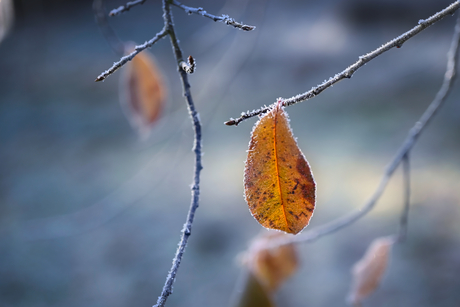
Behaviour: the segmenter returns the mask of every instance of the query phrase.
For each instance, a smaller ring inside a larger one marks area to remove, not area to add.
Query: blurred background
[[[93,80],[117,60],[95,23],[91,1],[14,0],[14,21],[0,46],[0,306],[111,306],[152,306],[156,301],[168,272],[188,209],[193,168],[192,131],[169,41],[164,39],[151,48],[168,86],[169,97],[163,119],[154,127],[149,138],[142,142],[131,128],[119,105],[119,71],[100,84]],[[185,55],[194,55],[198,70],[190,77],[192,92],[204,126],[204,149],[200,207],[174,289],[167,306],[227,306],[241,270],[236,258],[262,229],[249,212],[243,197],[243,170],[249,136],[256,119],[247,120],[236,127],[223,126],[223,122],[245,111],[273,103],[278,97],[289,97],[306,91],[354,63],[359,56],[377,48],[448,5],[451,1],[341,0],[312,1],[289,0],[183,0],[186,5],[203,7],[212,14],[225,14],[258,28],[253,32],[243,32],[173,7],[176,29]],[[456,17],[448,17],[405,43],[402,48],[389,51],[360,69],[351,79],[341,82],[312,100],[288,108],[292,129],[312,168],[318,185],[317,208],[309,229],[360,208],[376,188],[384,168],[441,85]],[[384,280],[379,290],[366,301],[369,306],[460,306],[460,140],[460,90],[457,82],[451,96],[411,152],[412,197],[407,244],[396,245]],[[279,306],[343,306],[350,286],[350,269],[375,237],[396,233],[403,202],[402,177],[398,170],[376,208],[361,221],[318,242],[299,246],[300,271],[281,288],[275,299]],[[163,27],[161,0],[152,0],[108,21],[123,41],[145,42]],[[123,5],[124,1],[105,1],[108,10]]]

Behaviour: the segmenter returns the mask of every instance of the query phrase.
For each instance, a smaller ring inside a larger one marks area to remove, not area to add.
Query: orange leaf
[[[250,211],[257,221],[264,227],[281,230],[290,233],[296,234],[309,224],[315,205],[315,183],[308,163],[303,154],[298,147],[289,125],[288,117],[281,105],[283,101],[279,100],[276,106],[261,118],[254,127],[249,145],[248,156],[246,163],[244,179],[245,195]]]
[[[271,248],[271,244],[273,244],[279,240],[281,240],[289,235],[277,232],[270,232],[254,240],[251,245],[247,257],[247,265],[262,285],[270,292],[274,291],[298,269],[298,259],[295,246],[294,244],[282,245],[277,247]]]
[[[165,100],[165,89],[161,75],[155,64],[153,56],[145,51],[143,51],[133,58],[133,60],[125,65],[125,70],[121,77],[121,103],[127,117],[134,129],[144,135],[148,134],[150,128],[160,117]]]
[[[357,262],[353,267],[352,271],[353,279],[353,284],[349,296],[349,301],[356,306],[360,306],[362,300],[373,292],[378,287],[386,269],[391,248],[395,241],[393,237],[384,237],[373,240],[362,259]]]

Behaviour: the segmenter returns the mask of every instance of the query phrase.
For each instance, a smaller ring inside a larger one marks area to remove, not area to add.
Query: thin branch
[[[135,46],[135,50],[133,52],[126,56],[122,57],[119,61],[115,62],[114,63],[109,69],[102,73],[96,78],[96,82],[105,80],[106,78],[120,68],[129,61],[130,61],[139,53],[145,49],[150,47],[154,45],[155,43],[168,34],[167,29],[166,27],[161,30],[161,31],[157,33],[155,37],[150,40],[145,42],[141,45]]]
[[[116,34],[109,24],[107,19],[104,5],[103,0],[93,0],[93,9],[97,24],[103,36],[106,40],[112,49],[118,56],[123,56],[125,48],[124,44]]]
[[[193,150],[195,154],[195,162],[193,184],[191,190],[191,203],[183,229],[179,245],[173,260],[172,266],[167,276],[166,281],[161,294],[158,299],[157,304],[153,307],[163,307],[167,299],[172,292],[172,287],[186,247],[188,239],[191,234],[192,225],[194,220],[195,213],[199,205],[200,183],[200,173],[202,169],[202,165],[201,158],[202,154],[201,149],[201,123],[192,98],[187,73],[179,67],[179,73],[182,81],[184,94],[194,129],[194,143]],[[172,14],[170,10],[170,4],[168,0],[163,0],[163,6],[165,26],[166,31],[169,35],[177,63],[183,62],[182,51],[180,47],[176,36],[172,19]]]
[[[200,15],[211,19],[216,22],[218,21],[222,22],[226,24],[245,31],[251,31],[255,29],[257,27],[253,26],[247,25],[237,22],[232,18],[227,15],[217,16],[207,13],[202,7],[194,8],[186,6],[179,2],[175,0],[171,0],[170,3],[182,9],[188,14],[192,14],[192,13]]]
[[[113,9],[111,12],[110,10],[109,16],[114,16],[130,10],[130,8],[140,4],[142,4],[147,0],[134,0],[136,1],[127,2],[126,4],[121,6],[116,9]]]
[[[399,48],[408,40],[425,29],[447,16],[453,14],[460,6],[460,2],[456,1],[446,8],[425,20],[420,20],[417,26],[397,37],[371,52],[365,55],[359,57],[359,60],[345,69],[345,70],[319,85],[304,93],[287,99],[280,98],[284,100],[283,106],[290,106],[300,102],[308,100],[316,96],[326,89],[332,86],[342,80],[347,78],[351,78],[356,71],[370,61],[387,51],[395,47]],[[267,112],[274,106],[272,104],[250,112],[242,113],[241,116],[236,119],[232,118],[228,121],[224,124],[231,126],[236,125],[245,120]]]
[[[409,157],[408,153],[403,157],[402,164],[403,169],[404,191],[404,205],[403,210],[401,215],[400,226],[399,232],[397,237],[397,241],[401,242],[405,241],[407,236],[408,220],[410,201],[410,196],[411,192],[410,185],[410,164]]]
[[[102,73],[96,78],[96,82],[105,80],[106,78],[120,68],[129,61],[131,60],[139,53],[143,50],[152,46],[160,39],[165,36],[169,34],[168,31],[170,29],[165,26],[155,37],[141,45],[136,46],[134,51],[130,54],[121,58],[119,61],[115,62],[109,69]],[[215,21],[220,21],[228,25],[230,25],[243,30],[248,31],[255,29],[255,27],[242,24],[237,22],[233,19],[226,15],[216,16],[209,14],[201,8],[196,8],[188,7],[174,0],[168,0],[168,7],[172,4],[177,6],[185,10],[188,14],[195,13],[212,19]],[[129,2],[124,6],[122,6],[115,10],[110,13],[111,16],[118,13],[129,10],[133,6],[138,4],[142,4],[145,0],[142,1],[139,0],[135,1]],[[182,63],[179,66],[184,66],[183,63],[188,64],[181,59]],[[192,73],[191,70],[187,69],[188,73]],[[184,67],[183,69],[188,68]]]
[[[289,239],[274,243],[273,246],[283,245],[298,242],[311,242],[317,240],[322,237],[333,233],[352,224],[364,216],[373,209],[376,203],[383,193],[388,182],[398,166],[404,158],[410,152],[418,138],[426,126],[443,104],[452,88],[453,83],[456,75],[460,40],[460,16],[458,16],[455,30],[450,49],[447,55],[448,59],[446,72],[445,72],[443,84],[434,99],[427,108],[419,120],[415,124],[409,132],[407,137],[386,169],[379,185],[374,193],[365,205],[359,210],[348,215],[336,219],[326,224]]]

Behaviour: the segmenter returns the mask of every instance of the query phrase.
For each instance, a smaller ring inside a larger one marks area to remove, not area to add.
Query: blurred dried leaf
[[[12,0],[0,0],[0,42],[1,42],[8,32],[12,25],[14,17],[14,9]]]
[[[154,56],[145,51],[143,51],[126,64],[122,75],[120,84],[121,104],[127,117],[134,129],[138,131],[143,136],[148,135],[151,127],[159,118],[164,107],[166,92],[161,74],[155,64]]]
[[[393,237],[383,237],[376,239],[371,243],[362,259],[357,262],[352,268],[353,284],[348,298],[349,302],[355,306],[360,306],[363,299],[375,291],[382,279],[388,263],[392,246],[395,241]]]
[[[279,242],[288,237],[288,235],[280,232],[268,232],[253,241],[246,256],[246,264],[249,269],[264,287],[267,291],[272,292],[276,291],[282,283],[288,279],[298,268],[298,259],[295,244],[282,245],[274,248],[270,248],[275,242]]]
[[[252,132],[245,169],[244,182],[246,200],[252,214],[261,225],[267,228],[276,229],[291,233],[296,234],[307,226],[315,208],[315,182],[308,163],[298,146],[290,128],[288,117],[280,102],[257,122]]]
[[[239,297],[234,307],[275,307],[270,296],[261,284],[260,284],[258,279],[250,272],[249,272],[246,278],[241,295]]]

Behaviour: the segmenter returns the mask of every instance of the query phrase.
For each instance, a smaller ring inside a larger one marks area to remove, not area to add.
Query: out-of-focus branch
[[[119,7],[110,11],[109,16],[114,16],[130,10],[130,8],[140,4],[142,4],[147,0],[134,0],[136,1],[131,1],[126,3],[126,4]]]
[[[255,29],[257,27],[253,26],[247,25],[237,22],[232,18],[227,15],[217,16],[207,13],[202,7],[194,8],[186,6],[179,2],[175,0],[170,0],[170,3],[182,9],[188,14],[197,14],[211,19],[216,22],[217,21],[219,21],[239,29],[246,31],[251,31]]]
[[[447,67],[442,85],[436,96],[427,108],[419,120],[414,125],[409,132],[407,137],[390,162],[385,171],[379,185],[372,196],[362,208],[348,215],[336,219],[324,225],[313,229],[302,234],[283,241],[274,242],[273,246],[277,246],[291,243],[310,242],[315,241],[322,237],[336,232],[343,228],[352,224],[364,216],[372,210],[384,191],[388,182],[398,166],[406,157],[429,122],[441,107],[446,99],[451,90],[457,72],[460,36],[460,16],[458,16],[455,30],[448,56]]]
[[[404,191],[404,205],[400,221],[400,227],[399,232],[396,239],[400,242],[404,242],[407,236],[408,220],[410,201],[410,196],[411,192],[410,185],[410,162],[409,155],[408,153],[403,157],[402,164],[403,169]]]
[[[306,92],[286,99],[284,98],[277,98],[284,100],[283,106],[289,106],[313,98],[329,87],[344,79],[349,78],[360,68],[373,59],[387,51],[395,47],[399,48],[408,40],[425,29],[447,16],[453,14],[460,6],[460,1],[456,1],[444,9],[425,20],[420,20],[417,26],[397,37],[371,52],[365,55],[359,57],[359,60],[344,70],[328,80]],[[237,125],[241,122],[252,117],[263,114],[269,111],[273,106],[273,104],[250,112],[242,113],[241,116],[235,119],[232,118],[224,124],[231,126]]]
[[[168,33],[166,28],[164,28],[159,32],[157,33],[155,37],[150,40],[145,42],[141,45],[135,46],[134,51],[128,55],[123,57],[118,61],[113,64],[109,69],[102,73],[96,78],[96,82],[104,80],[118,69],[120,68],[129,61],[130,61],[139,53],[145,49],[150,47],[152,46],[158,41],[162,38],[166,36]]]
[[[103,36],[106,40],[112,49],[118,56],[122,56],[124,53],[125,47],[123,42],[119,38],[113,30],[109,24],[107,19],[104,5],[103,0],[93,0],[93,9],[98,26]]]

